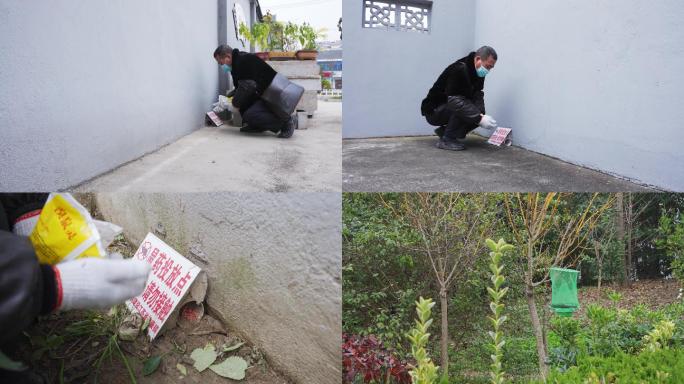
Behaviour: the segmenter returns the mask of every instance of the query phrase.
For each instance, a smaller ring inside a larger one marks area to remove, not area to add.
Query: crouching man
[[[277,134],[281,138],[291,138],[297,126],[297,117],[295,108],[302,96],[304,89],[292,83],[284,76],[278,73],[265,62],[255,55],[234,49],[227,45],[221,45],[214,52],[213,56],[225,73],[231,73],[235,89],[231,93],[233,97],[233,106],[239,109],[243,121],[247,126],[241,128],[241,132],[263,132],[270,131]]]
[[[434,131],[440,138],[436,146],[441,149],[458,151],[466,148],[464,140],[465,135],[479,126],[489,130],[497,128],[497,123],[492,117],[485,114],[484,95],[483,90],[485,77],[495,66],[497,59],[497,54],[492,47],[484,46],[448,66],[440,75],[421,104],[421,112],[429,124],[439,127]]]

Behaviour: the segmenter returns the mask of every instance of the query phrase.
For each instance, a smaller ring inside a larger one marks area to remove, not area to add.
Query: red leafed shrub
[[[408,370],[405,363],[397,358],[388,350],[373,335],[365,337],[343,333],[343,343],[342,347],[343,361],[343,383],[347,384],[356,383],[381,383],[410,384],[411,380]]]

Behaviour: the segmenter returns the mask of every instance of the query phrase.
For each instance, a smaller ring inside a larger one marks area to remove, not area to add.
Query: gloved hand
[[[487,115],[482,115],[482,118],[479,124],[479,126],[485,129],[492,130],[497,128],[498,126],[496,120],[494,120],[491,116]]]
[[[84,309],[107,308],[141,294],[145,286],[151,267],[147,262],[133,259],[121,260],[112,260],[93,258],[85,258],[66,262],[54,266],[56,283],[58,288],[57,309]]]

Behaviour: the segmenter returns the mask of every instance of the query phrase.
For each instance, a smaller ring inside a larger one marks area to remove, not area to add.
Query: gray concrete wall
[[[474,0],[434,1],[432,12],[432,29],[430,34],[362,28],[362,1],[345,2],[343,9],[344,31],[344,69],[343,138],[432,134],[432,130],[425,122],[420,113],[420,103],[440,73],[447,65],[464,56],[473,49],[474,18]]]
[[[216,0],[83,1],[59,0],[47,2],[0,0],[0,126],[3,132],[0,150],[0,190],[52,190],[68,188],[160,147],[202,126],[205,112],[216,97],[218,89],[218,68],[211,55],[218,42],[218,8]],[[228,0],[227,40],[234,43],[235,35],[232,29],[232,0]],[[249,0],[240,0],[245,10],[249,12]]]
[[[514,141],[523,147],[575,163],[672,190],[684,190],[684,157],[682,133],[684,118],[681,92],[684,87],[684,26],[684,2],[677,0],[649,2],[633,0],[583,1],[477,0],[476,44],[489,44],[496,48],[500,56],[497,66],[488,77],[485,92],[487,109],[501,125],[514,128]]]
[[[230,328],[237,331],[265,352],[270,363],[298,383],[339,383],[341,375],[341,354],[339,348],[341,329],[341,197],[339,193],[296,193],[278,194],[258,193],[240,194],[99,194],[96,198],[98,206],[106,219],[124,227],[125,234],[133,244],[139,244],[147,233],[161,227],[166,242],[208,272],[209,282],[208,305],[219,313]],[[201,252],[208,262],[204,262],[192,254]]]

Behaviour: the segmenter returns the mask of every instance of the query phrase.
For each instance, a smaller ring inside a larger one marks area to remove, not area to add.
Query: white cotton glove
[[[479,126],[485,129],[492,130],[497,128],[498,126],[496,120],[494,120],[492,116],[487,115],[483,115],[481,121],[480,120]]]
[[[147,262],[133,259],[119,260],[112,260],[93,258],[86,258],[70,261],[54,266],[58,293],[57,309],[86,309],[107,308],[141,294],[145,286],[151,267]]]

